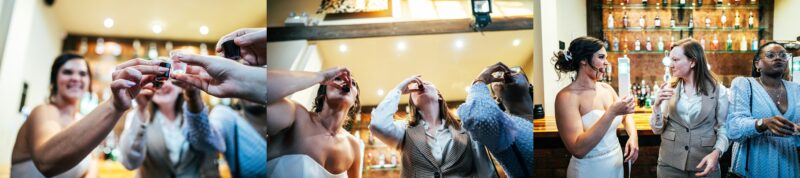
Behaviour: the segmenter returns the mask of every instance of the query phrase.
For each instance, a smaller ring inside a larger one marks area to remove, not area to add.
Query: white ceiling
[[[68,33],[104,36],[115,36],[139,38],[150,38],[195,41],[215,41],[220,37],[239,28],[252,27],[266,27],[266,20],[267,4],[266,0],[123,0],[57,0],[52,7],[60,23]],[[155,34],[151,29],[152,24],[160,23],[163,27],[163,31],[159,34]],[[108,29],[103,26],[104,18],[112,18],[115,22],[113,27]],[[201,35],[199,29],[203,24],[209,27],[208,35]]]
[[[484,67],[500,62],[513,66],[526,66],[526,72],[530,78],[533,60],[533,30],[519,30],[515,31],[487,32],[482,35],[478,33],[470,33],[369,38],[316,41],[309,42],[317,45],[323,62],[323,69],[338,66],[349,67],[361,88],[361,98],[362,105],[376,105],[385,97],[377,94],[377,89],[383,89],[385,94],[403,80],[415,74],[423,74],[423,79],[431,81],[442,93],[446,100],[451,101],[465,100],[466,94],[465,89]],[[454,46],[457,40],[463,40],[463,48],[460,49]],[[399,50],[397,46],[399,42],[405,42],[406,50]],[[347,52],[340,52],[340,45],[347,45]],[[519,40],[519,46],[512,45],[515,39]],[[404,104],[407,99],[401,100]]]

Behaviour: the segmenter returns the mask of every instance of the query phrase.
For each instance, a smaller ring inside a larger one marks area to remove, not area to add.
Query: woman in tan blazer
[[[727,114],[728,99],[727,94],[727,89],[716,81],[713,73],[709,70],[702,46],[697,41],[690,39],[685,39],[677,42],[670,53],[671,63],[670,68],[673,78],[670,82],[663,85],[657,95],[650,121],[654,133],[662,135],[657,170],[657,177],[720,177],[718,159],[727,150],[729,143],[724,125]]]

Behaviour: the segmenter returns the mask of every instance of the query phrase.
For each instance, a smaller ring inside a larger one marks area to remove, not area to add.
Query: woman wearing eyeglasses
[[[784,80],[789,58],[786,49],[776,42],[769,42],[760,47],[753,60],[753,77],[738,77],[732,83],[731,100],[727,122],[729,139],[735,142],[732,163],[732,172],[740,176],[749,177],[799,177],[800,167],[798,163],[797,145],[798,137],[794,135],[799,128],[795,123],[800,122],[800,107],[797,96],[800,88],[798,84]]]

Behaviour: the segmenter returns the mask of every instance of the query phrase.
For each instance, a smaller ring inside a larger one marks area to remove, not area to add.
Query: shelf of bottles
[[[611,66],[605,70],[615,71],[618,58],[626,57],[630,59],[631,93],[638,98],[640,107],[649,107],[649,100],[656,91],[659,85],[669,78],[669,70],[663,65],[666,60],[670,60],[667,56],[673,43],[685,38],[692,38],[700,42],[704,49],[711,70],[717,74],[719,80],[727,87],[735,76],[749,75],[751,71],[751,61],[758,46],[772,37],[769,27],[769,18],[764,19],[763,15],[768,13],[761,9],[764,5],[755,0],[602,0],[602,3],[592,2],[600,7],[593,13],[602,13],[602,27],[593,26],[589,27],[590,31],[600,32],[607,43],[608,58]],[[612,84],[616,89],[617,85],[616,72],[610,72],[610,76],[604,76],[601,80]]]
[[[398,150],[387,145],[373,135],[368,128],[368,126],[371,118],[369,113],[362,113],[359,121],[355,122],[355,130],[359,139],[361,139],[365,146],[364,150],[363,171],[363,177],[399,177],[401,169],[400,163],[401,159],[401,154]],[[399,116],[395,118],[405,118],[400,116]],[[401,116],[405,114],[397,114]]]

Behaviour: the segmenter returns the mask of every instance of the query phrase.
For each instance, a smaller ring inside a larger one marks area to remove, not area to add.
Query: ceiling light
[[[106,18],[103,23],[105,28],[109,28],[113,27],[114,23],[114,20],[110,18]]]
[[[378,97],[379,96],[383,96],[384,94],[384,90],[382,89],[378,89],[377,92]]]
[[[464,43],[463,40],[459,40],[461,39],[457,40],[456,40],[454,45],[455,45],[456,48],[460,49],[464,47]]]
[[[161,25],[155,24],[157,25],[153,25],[152,28],[151,28],[154,33],[158,34],[162,32],[162,30],[163,30]]]
[[[204,25],[200,27],[199,31],[201,35],[207,35],[209,31],[209,28],[206,26]]]
[[[397,49],[401,51],[403,51],[407,49],[407,46],[405,42],[398,42],[397,45]]]
[[[514,39],[512,43],[514,47],[515,46],[519,46],[521,42],[521,40],[519,39]]]
[[[342,52],[347,52],[348,48],[349,47],[345,44],[341,44],[339,47],[339,51]]]

